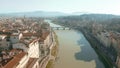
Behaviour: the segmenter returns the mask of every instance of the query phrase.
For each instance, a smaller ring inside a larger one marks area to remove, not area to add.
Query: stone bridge
[[[52,27],[52,29],[57,30],[71,30],[71,28],[65,27]]]

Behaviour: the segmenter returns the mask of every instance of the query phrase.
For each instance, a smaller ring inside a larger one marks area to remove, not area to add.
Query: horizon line
[[[70,12],[57,11],[52,11],[40,10],[35,10],[33,11],[12,11],[4,12],[0,12],[0,14],[10,14],[14,13],[12,14],[17,13],[21,13],[34,12],[56,12],[68,14],[78,13],[89,14],[105,14],[116,15],[120,15],[120,14],[108,13],[102,13],[92,12],[82,11]]]

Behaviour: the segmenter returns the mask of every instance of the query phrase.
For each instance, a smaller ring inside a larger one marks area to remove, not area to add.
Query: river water
[[[103,64],[100,60],[98,56],[94,50],[90,45],[89,43],[81,32],[74,30],[55,30],[56,35],[57,33],[59,44],[59,48],[58,59],[56,60],[54,68],[105,68]],[[47,21],[51,24],[50,25],[55,27],[56,26],[58,27],[60,25],[56,25],[54,24],[49,21]]]

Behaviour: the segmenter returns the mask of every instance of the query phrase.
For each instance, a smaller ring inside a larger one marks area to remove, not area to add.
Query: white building
[[[32,41],[29,45],[28,53],[29,57],[35,58],[39,58],[40,56],[40,55],[39,42],[37,38],[36,40]]]

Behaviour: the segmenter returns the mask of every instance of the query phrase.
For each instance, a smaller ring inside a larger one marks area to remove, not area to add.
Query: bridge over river
[[[51,27],[55,30],[71,30],[71,28],[65,27]]]
[[[68,30],[70,29],[66,27],[59,27],[60,25],[53,24],[51,21],[48,21],[48,22],[54,30],[58,37],[59,45],[59,52],[57,57],[58,57],[57,61],[55,63],[54,68],[105,68],[104,64],[102,62],[95,51],[94,50],[89,43],[82,33],[73,29]],[[58,27],[60,28],[57,28]]]
[[[58,27],[51,27],[55,30],[66,30],[77,29],[77,27],[65,27],[59,26],[61,27],[56,26]]]

